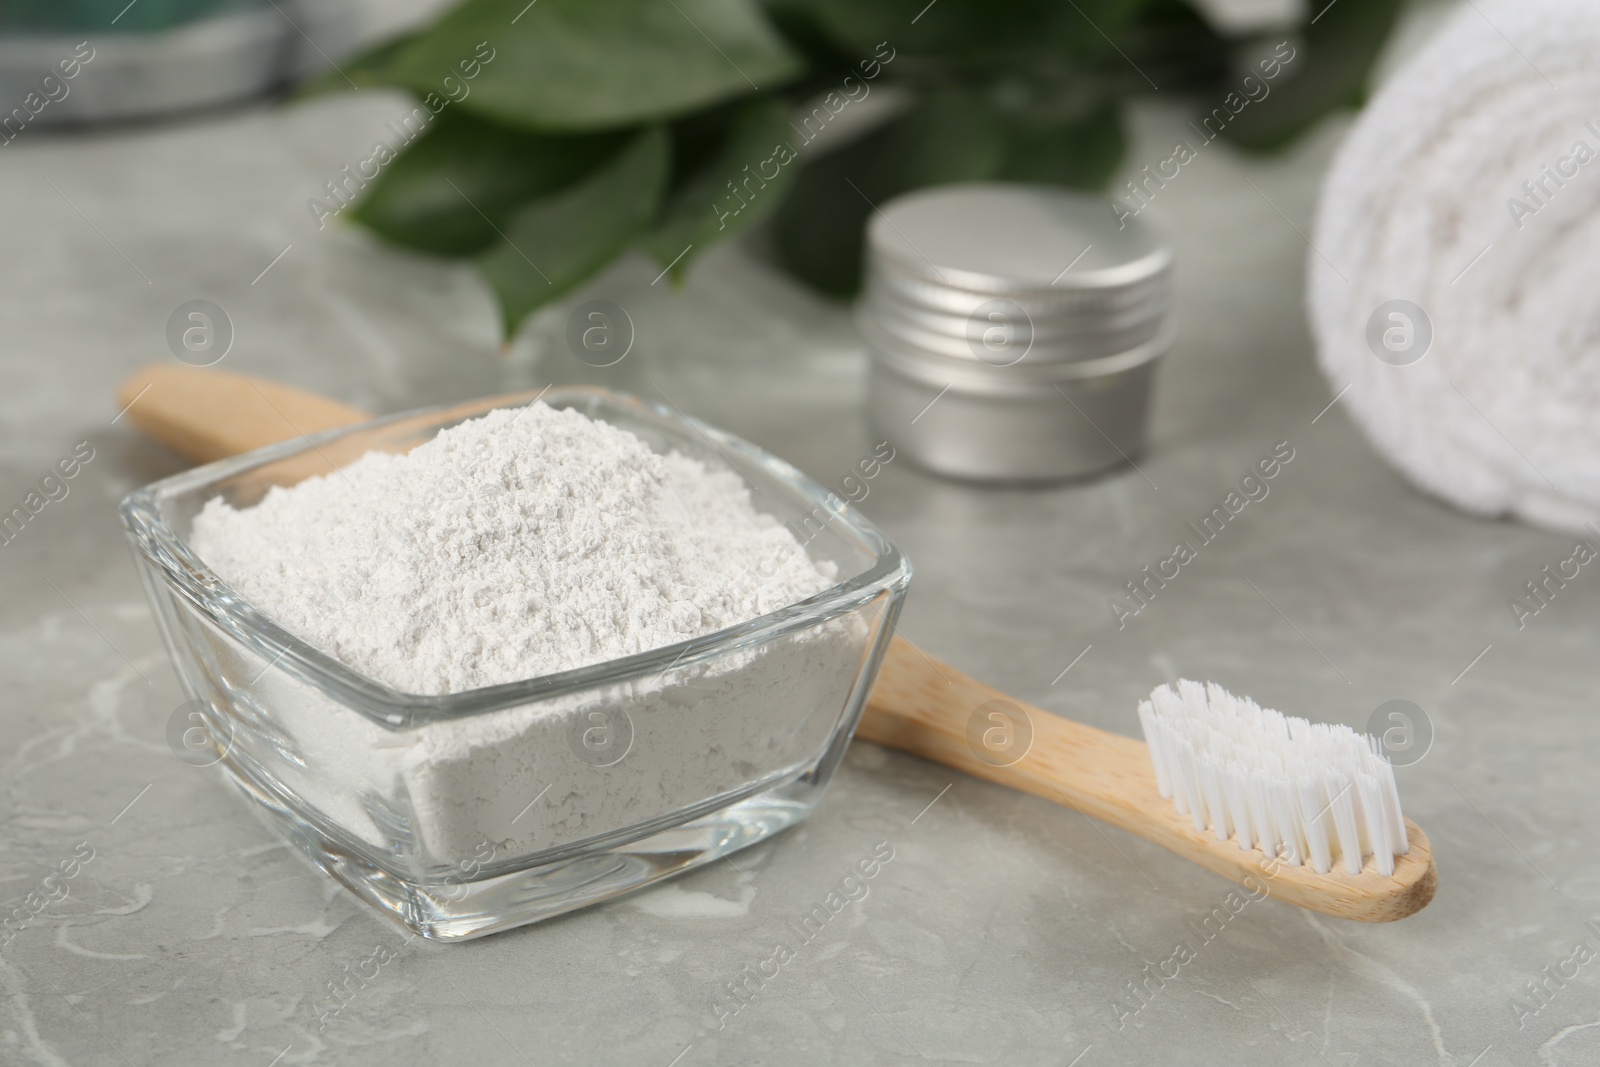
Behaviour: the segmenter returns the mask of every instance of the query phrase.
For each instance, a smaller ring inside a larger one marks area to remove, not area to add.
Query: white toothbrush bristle
[[[1210,830],[1219,841],[1236,839],[1241,849],[1257,848],[1295,867],[1305,863],[1325,874],[1338,859],[1350,874],[1358,874],[1369,855],[1380,873],[1393,876],[1395,856],[1407,853],[1409,846],[1392,767],[1375,739],[1339,724],[1316,723],[1263,708],[1216,685],[1180,680],[1176,687],[1160,686],[1137,709],[1162,797],[1171,799],[1178,813],[1189,817],[1196,831]]]

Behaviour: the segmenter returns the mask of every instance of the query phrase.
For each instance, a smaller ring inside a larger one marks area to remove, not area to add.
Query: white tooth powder
[[[190,546],[226,582],[288,630],[363,674],[402,692],[435,695],[526,679],[654,649],[720,630],[804,599],[835,584],[834,564],[815,562],[779,520],[756,510],[741,477],[677,453],[657,454],[632,433],[576,412],[537,403],[460,423],[403,455],[374,452],[331,474],[272,489],[254,506],[238,510],[217,497],[193,521]],[[272,773],[345,828],[379,847],[414,851],[413,837],[434,863],[457,864],[489,843],[501,859],[608,834],[791,770],[817,758],[837,723],[865,650],[865,626],[840,619],[806,634],[733,657],[611,687],[606,691],[391,732],[283,672],[242,663],[243,678],[265,671],[256,687],[292,760]],[[624,708],[633,740],[618,763],[598,767],[572,744],[598,711],[613,731]]]

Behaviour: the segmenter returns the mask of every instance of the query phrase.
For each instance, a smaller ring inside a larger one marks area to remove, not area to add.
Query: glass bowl
[[[531,398],[499,398],[393,416],[276,445],[159,481],[127,496],[120,511],[144,588],[179,676],[190,697],[168,734],[185,763],[219,763],[268,820],[320,868],[400,925],[434,940],[461,940],[540,920],[626,892],[728,855],[800,822],[817,806],[859,719],[911,576],[909,560],[845,502],[787,464],[738,438],[650,403],[591,387],[552,389],[542,399],[628,429],[660,453],[674,450],[744,477],[756,507],[784,521],[813,559],[837,566],[837,583],[807,600],[692,641],[541,677],[444,696],[402,693],[376,682],[296,637],[222,581],[187,545],[191,521],[206,502],[219,495],[238,508],[256,504],[270,487],[330,472],[371,450],[406,451],[451,425]]]

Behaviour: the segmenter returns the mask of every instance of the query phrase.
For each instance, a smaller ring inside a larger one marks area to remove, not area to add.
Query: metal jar
[[[1157,233],[1124,213],[1120,219],[1108,201],[1051,187],[1002,183],[950,185],[905,195],[883,204],[868,228],[865,292],[858,308],[858,324],[871,349],[868,407],[875,430],[916,463],[940,474],[983,481],[1050,481],[1082,476],[1130,461],[1142,451],[1154,368],[1169,346],[1171,249]]]

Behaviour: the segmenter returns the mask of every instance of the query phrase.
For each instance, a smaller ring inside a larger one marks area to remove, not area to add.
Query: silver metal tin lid
[[[909,349],[1004,366],[1011,359],[1047,362],[1097,359],[1143,346],[1158,336],[1170,302],[1171,249],[1158,234],[1135,219],[1119,219],[1107,200],[1044,186],[997,183],[973,183],[940,187],[896,198],[875,214],[868,231],[868,260],[862,318]]]
[[[865,292],[857,310],[858,325],[872,352],[867,402],[873,425],[916,463],[945,475],[987,481],[1045,481],[1082,476],[1127,462],[1142,450],[1155,367],[1173,340],[1169,316],[1173,254],[1161,236],[1133,218],[1119,219],[1108,201],[1044,186],[979,183],[941,187],[899,197],[882,205],[869,225]]]

